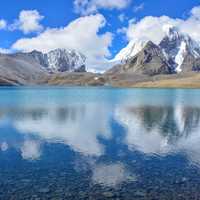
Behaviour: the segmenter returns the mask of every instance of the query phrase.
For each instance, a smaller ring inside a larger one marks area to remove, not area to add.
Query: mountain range
[[[146,40],[136,41],[131,41],[126,48],[122,49],[112,61],[117,62],[119,63],[108,71],[108,73],[121,73],[125,72],[151,75],[166,74],[171,74],[183,72],[196,71],[200,71],[200,44],[195,41],[189,36],[185,34],[179,32],[176,27],[169,27],[164,38],[162,40],[158,45],[155,44],[151,41]]]
[[[24,85],[44,83],[48,78],[50,74],[62,73],[67,72],[86,72],[86,65],[85,67],[86,58],[84,55],[74,50],[69,51],[65,49],[57,49],[47,53],[43,53],[36,50],[28,53],[3,54],[0,54],[0,84],[10,85],[17,84]]]
[[[178,82],[191,82],[191,77],[194,77],[194,81],[199,82],[197,85],[200,87],[200,76],[197,74],[200,70],[200,44],[191,38],[190,36],[180,32],[176,27],[169,27],[166,31],[165,35],[158,45],[153,42],[145,39],[132,41],[116,55],[114,59],[108,62],[108,66],[113,66],[103,74],[97,74],[86,72],[87,67],[86,64],[86,56],[76,50],[56,49],[47,53],[43,53],[36,50],[25,53],[20,52],[12,54],[0,54],[0,85],[31,85],[35,84],[66,85],[103,85],[126,86],[135,86],[150,85],[159,85],[159,81],[168,80],[172,83],[176,80],[181,80]],[[174,83],[174,87],[178,84]]]

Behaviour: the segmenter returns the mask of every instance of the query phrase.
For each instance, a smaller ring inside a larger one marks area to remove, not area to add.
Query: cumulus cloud
[[[81,15],[86,15],[90,14],[95,13],[100,9],[110,9],[108,10],[117,9],[122,9],[126,8],[129,4],[131,0],[75,0],[74,2],[75,12],[78,13],[83,14]]]
[[[191,11],[192,16],[194,16],[196,18],[200,19],[200,6],[196,6],[198,7],[194,7]]]
[[[43,30],[43,26],[40,23],[40,21],[45,17],[41,15],[40,14],[37,10],[22,10],[19,15],[19,17],[14,23],[9,26],[10,30],[21,30],[24,34],[28,34],[34,32],[41,32],[39,31]]]
[[[95,14],[97,15],[92,15],[78,18],[66,26],[61,28],[50,28],[46,30],[42,33],[35,37],[31,38],[23,38],[17,41],[13,44],[12,48],[15,49],[25,51],[31,51],[35,49],[43,52],[47,52],[54,49],[59,48],[74,49],[81,52],[86,55],[88,64],[87,66],[97,65],[96,64],[97,61],[104,61],[106,57],[110,55],[109,47],[112,42],[112,34],[108,32],[101,34],[99,32],[100,29],[106,25],[106,19],[100,14]]]
[[[0,19],[0,29],[5,29],[7,27],[7,23],[4,19]]]
[[[164,37],[165,33],[163,29],[163,26],[167,24],[171,24],[176,25],[176,20],[170,18],[166,16],[156,17],[148,16],[137,22],[131,22],[128,27],[126,33],[128,40],[150,40],[157,44],[158,43],[160,42],[163,37]]]
[[[136,21],[130,22],[128,27],[126,30],[126,35],[128,40],[136,41],[139,40],[150,40],[157,44],[161,41],[164,36],[166,31],[165,28],[167,26],[177,26],[177,27],[180,31],[189,35],[194,39],[198,41],[200,41],[200,6],[198,7],[194,7],[191,11],[189,17],[185,20],[177,18],[171,18],[167,16],[162,16],[158,17],[148,16],[144,18],[139,21]]]

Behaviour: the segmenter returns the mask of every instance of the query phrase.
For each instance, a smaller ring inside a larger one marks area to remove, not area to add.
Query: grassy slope
[[[47,84],[50,85],[78,85],[87,86],[85,85],[97,86],[106,84],[115,87],[130,87],[153,88],[200,88],[200,74],[198,73],[191,73],[175,75],[166,75],[152,76],[152,77],[140,75],[130,74],[121,74],[109,76],[100,75],[89,73],[64,73],[66,74],[53,75],[48,79]],[[98,77],[97,81],[94,77]]]
[[[132,87],[136,87],[153,88],[200,88],[200,74],[194,74],[190,76],[186,76],[175,78],[171,78],[167,79],[166,77],[162,79],[158,80],[154,80],[142,82],[138,82],[133,84],[134,85],[129,85]]]

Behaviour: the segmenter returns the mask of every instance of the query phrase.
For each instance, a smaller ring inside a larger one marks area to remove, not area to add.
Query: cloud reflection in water
[[[29,104],[27,102],[14,105],[11,109],[1,104],[0,111],[1,115],[0,126],[2,131],[5,124],[5,119],[9,119],[9,122],[16,132],[18,139],[14,140],[8,138],[5,140],[1,134],[0,145],[2,151],[6,151],[11,146],[20,149],[23,159],[38,159],[42,154],[41,141],[46,141],[52,143],[62,143],[69,146],[73,151],[81,153],[86,156],[94,156],[99,157],[105,154],[105,145],[99,139],[111,140],[119,130],[115,130],[111,133],[111,119],[113,119],[125,128],[126,132],[119,142],[128,146],[129,150],[134,151],[136,150],[147,155],[155,154],[161,156],[183,152],[187,154],[192,161],[200,163],[199,149],[200,137],[200,108],[197,101],[198,97],[189,102],[184,103],[185,94],[181,91],[175,91],[170,95],[165,92],[159,92],[151,91],[155,96],[150,97],[148,94],[150,91],[142,92],[137,91],[133,102],[126,91],[124,98],[117,98],[118,102],[113,103],[114,100],[110,101],[104,97],[100,102],[90,101],[82,103],[80,101],[68,102],[61,104],[61,100],[54,99],[53,103],[34,104],[34,101]],[[126,102],[127,98],[130,101]],[[149,98],[147,100],[146,94]]]
[[[125,104],[118,107],[115,111],[115,119],[125,127],[127,133],[124,139],[124,141],[128,146],[130,150],[137,150],[148,155],[154,154],[159,156],[163,156],[171,154],[182,153],[187,155],[191,162],[198,162],[200,165],[200,150],[199,146],[200,142],[200,108],[196,107],[179,105],[169,106],[150,106],[146,105],[139,107],[135,107],[129,104]]]
[[[122,163],[117,163],[115,164],[104,164],[95,166],[93,170],[93,174],[92,179],[94,183],[109,187],[114,187],[123,182],[128,181],[136,181],[136,177],[135,176],[130,174],[125,168]]]
[[[82,153],[86,155],[92,155],[99,156],[103,154],[104,150],[103,146],[98,142],[98,137],[100,136],[105,138],[109,138],[111,136],[109,124],[109,120],[108,109],[106,105],[90,104],[86,105],[77,104],[64,107],[54,107],[23,109],[15,110],[15,112],[9,112],[13,118],[13,123],[17,130],[25,135],[29,135],[33,134],[39,137],[43,140],[51,142],[60,142],[70,146],[74,150]]]

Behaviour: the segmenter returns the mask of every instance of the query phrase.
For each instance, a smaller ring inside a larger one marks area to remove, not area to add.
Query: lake
[[[65,199],[70,200],[86,199],[95,200],[115,199],[120,200],[194,200],[200,199],[200,90],[166,89],[125,89],[81,87],[29,88],[6,88],[0,88],[0,200],[44,200],[48,199],[57,200]]]

